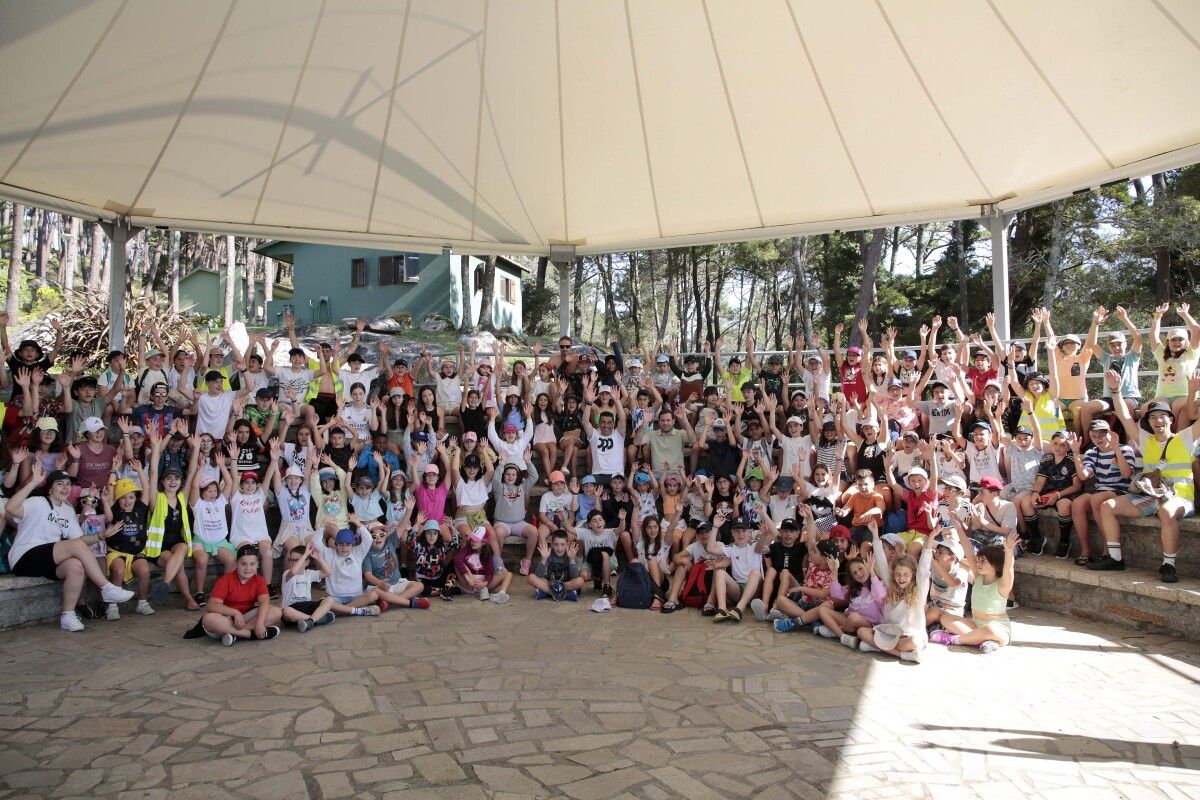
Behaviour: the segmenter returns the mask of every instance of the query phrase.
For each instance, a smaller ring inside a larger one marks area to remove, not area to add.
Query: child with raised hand
[[[489,535],[487,530],[480,526],[471,531],[466,545],[460,549],[454,560],[454,565],[460,587],[464,593],[474,594],[481,600],[490,600],[494,603],[503,604],[508,602],[509,596],[507,592],[512,580],[512,573],[506,570],[498,574],[494,572],[492,565],[493,554],[487,542]]]
[[[580,557],[579,542],[570,542],[566,531],[561,529],[551,532],[548,543],[544,541],[538,544],[538,551],[541,561],[527,579],[529,585],[533,588],[535,599],[551,599],[557,601],[577,601],[579,593],[585,584],[583,561]]]
[[[709,547],[710,552],[730,559],[730,572],[720,571],[714,573],[715,598],[717,609],[713,619],[714,623],[729,622],[740,623],[744,612],[752,599],[757,596],[762,582],[762,559],[751,540],[751,526],[748,520],[740,517],[732,522],[732,544],[711,543]],[[760,516],[763,520],[762,525],[770,531],[774,527],[760,503]],[[737,604],[728,609],[729,600]],[[718,528],[723,521],[714,523]]]
[[[446,515],[446,501],[450,491],[454,472],[452,464],[443,445],[437,444],[436,451],[442,466],[432,462],[425,465],[421,471],[419,478],[414,474],[413,478],[415,483],[414,493],[416,497],[418,510],[424,514],[427,520],[442,520]],[[415,471],[415,466],[410,463]]]
[[[799,528],[794,517],[788,516],[780,524],[768,529],[758,540],[757,549],[759,553],[767,556],[765,567],[762,596],[751,600],[750,607],[757,620],[766,622],[784,618],[782,613],[774,608],[774,599],[785,595],[795,587],[801,586],[803,578],[803,564],[806,553],[805,547],[799,540]]]
[[[660,610],[669,584],[669,579],[673,566],[670,556],[670,547],[663,534],[664,523],[657,517],[652,516],[642,520],[639,515],[635,515],[633,533],[636,560],[645,566],[653,582],[652,590],[655,597],[650,607],[651,610]],[[673,527],[675,519],[668,519],[664,525],[668,528]]]
[[[195,528],[193,540],[193,555],[195,583],[193,597],[198,605],[203,606],[206,601],[205,589],[209,559],[216,558],[222,565],[224,574],[231,572],[236,567],[236,551],[229,540],[229,528],[226,513],[234,484],[224,453],[216,453],[215,458],[218,470],[216,478],[199,469],[192,470],[188,490],[188,500],[193,510]]]
[[[978,645],[980,653],[990,653],[1012,641],[1011,622],[1006,612],[1007,599],[1011,596],[1014,579],[1014,550],[1020,538],[1014,532],[1007,537],[1003,547],[985,547],[977,554],[968,556],[976,575],[971,594],[972,615],[970,619],[944,611],[939,620],[945,630],[937,631],[929,638],[932,642],[945,645]],[[969,550],[969,544],[959,531],[959,541]]]
[[[820,624],[814,630],[819,636],[839,639],[842,644],[856,650],[860,642],[854,632],[861,627],[878,625],[883,619],[884,604],[887,594],[887,587],[873,572],[867,561],[860,557],[848,561],[846,586],[835,580],[831,585],[830,598],[817,607]],[[838,559],[833,556],[824,556],[833,575],[838,574]],[[838,610],[838,605],[846,603],[844,611]]]
[[[235,570],[222,576],[215,584],[209,599],[208,610],[201,619],[202,628],[209,637],[220,640],[227,647],[242,639],[268,640],[279,636],[280,630],[277,623],[282,619],[282,610],[271,605],[267,581],[259,573],[259,550],[253,545],[245,545],[238,549]]]
[[[310,477],[310,495],[316,506],[316,529],[325,538],[331,537],[348,525],[349,501],[347,494],[347,475],[326,453],[320,456],[320,469]],[[316,450],[314,449],[310,462],[316,461]]]
[[[588,515],[584,526],[576,529],[576,539],[583,548],[583,557],[588,566],[584,572],[584,577],[592,579],[594,588],[607,598],[611,598],[613,593],[611,581],[612,561],[617,543],[617,532],[612,528],[607,528],[603,512],[595,508]],[[623,522],[625,509],[620,509],[618,514]]]
[[[936,541],[930,581],[929,601],[925,614],[926,626],[938,623],[943,612],[963,617],[969,587],[975,578],[972,561],[965,560],[964,549],[968,527],[966,523],[954,516],[942,522],[941,532]],[[973,550],[972,544],[966,541],[966,547]]]
[[[136,580],[137,612],[146,615],[155,613],[149,602],[150,573],[149,562],[144,554],[147,538],[148,507],[145,501],[148,492],[144,487],[140,492],[133,481],[122,479],[101,493],[104,517],[108,525],[104,533],[107,550],[105,561],[106,572],[114,585],[121,586],[131,580]],[[118,604],[110,601],[106,609],[107,620],[120,619]],[[142,479],[143,488],[149,481]]]
[[[290,466],[281,479],[277,469],[273,478],[273,489],[280,513],[281,519],[279,529],[274,541],[273,554],[279,555],[289,553],[296,547],[307,545],[316,534],[310,521],[310,511],[312,496],[308,486],[311,479],[311,471],[315,460],[315,451],[311,457],[304,459],[304,467]]]
[[[405,543],[408,551],[415,560],[414,578],[423,584],[423,596],[440,597],[446,601],[453,600],[446,587],[447,581],[452,574],[452,560],[451,556],[454,546],[449,526],[441,524],[436,520],[427,520],[423,513],[418,512],[414,525],[408,532]]]
[[[409,580],[402,577],[397,552],[400,540],[407,532],[408,524],[403,524],[403,530],[389,530],[385,523],[373,522],[368,525],[371,538],[371,546],[363,560],[363,580],[376,591],[377,601],[382,611],[391,606],[402,608],[429,608],[429,600],[421,596],[425,588],[420,581]]]
[[[529,575],[533,553],[540,541],[537,528],[527,521],[529,491],[536,483],[539,477],[532,460],[528,459],[529,471],[523,474],[519,465],[515,463],[505,463],[502,469],[493,472],[491,483],[491,493],[495,501],[493,516],[495,533],[498,541],[502,544],[508,536],[518,536],[524,539],[526,547],[525,555],[520,564],[520,574]]]
[[[461,451],[455,447],[449,474],[455,497],[456,508],[454,526],[462,540],[479,528],[483,528],[488,535],[493,557],[492,570],[497,573],[506,571],[501,558],[501,543],[487,516],[486,507],[491,491],[491,484],[494,474],[494,468],[490,459],[482,459],[474,452],[461,459]]]
[[[330,624],[336,617],[332,611],[334,597],[327,595],[319,601],[312,601],[311,589],[312,584],[329,576],[330,570],[315,551],[311,539],[306,545],[293,547],[286,553],[285,568],[281,581],[282,619],[295,623],[298,632],[305,633],[315,625]]]
[[[812,511],[806,504],[801,504],[799,508],[804,524],[804,542],[807,553],[807,558],[802,585],[781,592],[774,606],[784,617],[773,622],[775,630],[781,633],[797,630],[800,626],[813,624],[818,618],[818,608],[831,594],[830,588],[834,581],[834,576],[825,557],[837,555],[837,545],[831,541],[818,543],[819,534]],[[873,518],[867,524],[872,526],[876,523]]]
[[[258,474],[253,471],[242,472],[239,477],[238,490],[229,497],[232,510],[230,541],[239,551],[247,544],[255,546],[259,552],[263,576],[270,587],[273,572],[272,543],[266,520],[267,495],[262,485],[271,485],[277,471],[280,455],[280,446],[277,438],[270,441],[270,462],[261,481]]]
[[[934,537],[926,536],[919,563],[907,554],[895,558],[890,565],[880,539],[878,525],[873,523],[871,527],[876,573],[888,587],[882,622],[873,626],[863,626],[858,629],[859,649],[864,652],[883,651],[907,661],[919,662],[928,638],[925,625],[925,608],[928,597]]]
[[[173,582],[184,599],[187,610],[200,610],[191,593],[184,567],[185,559],[193,556],[192,529],[193,515],[183,490],[185,481],[181,469],[174,466],[161,467],[166,440],[153,431],[150,436],[152,448],[149,481],[143,495],[149,510],[147,525],[147,541],[143,553],[147,558],[155,560],[162,569],[162,583],[156,587],[151,596],[161,598],[165,596]],[[179,421],[172,426],[186,432],[186,423]]]
[[[379,593],[374,587],[364,592],[363,583],[363,563],[372,545],[372,539],[367,529],[355,515],[351,514],[348,523],[353,527],[340,530],[335,534],[333,548],[317,538],[313,538],[313,550],[331,569],[325,580],[326,593],[335,600],[331,608],[337,614],[345,616],[377,616],[384,610],[376,603]]]

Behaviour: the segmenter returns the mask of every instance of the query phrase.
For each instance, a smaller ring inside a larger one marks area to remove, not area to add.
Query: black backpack
[[[634,562],[627,565],[618,578],[616,589],[616,600],[619,607],[639,609],[649,609],[653,601],[653,582],[651,577],[643,564]]]

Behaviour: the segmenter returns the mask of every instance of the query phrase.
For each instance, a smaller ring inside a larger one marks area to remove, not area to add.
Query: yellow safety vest
[[[1035,402],[1031,393],[1026,393],[1026,397],[1033,403],[1033,410],[1039,426],[1043,442],[1049,442],[1054,432],[1066,430],[1060,408],[1053,401],[1048,393],[1043,393]],[[1022,426],[1028,426],[1032,428],[1032,424],[1027,413],[1023,411],[1018,424]]]
[[[1165,445],[1154,436],[1150,434],[1143,448],[1143,463],[1146,469],[1158,469],[1165,481],[1170,483],[1176,495],[1192,502],[1195,495],[1192,468],[1192,457],[1184,443],[1176,436],[1172,436]]]

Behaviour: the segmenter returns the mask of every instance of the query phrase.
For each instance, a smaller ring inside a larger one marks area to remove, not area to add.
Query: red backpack
[[[709,572],[704,561],[700,561],[692,565],[685,580],[680,596],[680,601],[683,606],[695,608],[702,608],[707,600],[709,592]]]

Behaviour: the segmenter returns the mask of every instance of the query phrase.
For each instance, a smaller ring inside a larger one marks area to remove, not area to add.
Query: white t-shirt
[[[603,435],[598,427],[593,427],[589,440],[592,454],[592,470],[594,474],[603,475],[624,474],[625,468],[625,436],[614,429],[610,435]]]
[[[289,366],[284,367],[275,367],[275,377],[279,384],[279,402],[290,405],[303,403],[308,387],[314,376],[314,371],[308,368],[294,369]],[[294,393],[294,398],[289,392]]]
[[[228,539],[228,526],[226,516],[226,509],[229,504],[224,494],[218,494],[216,499],[209,501],[201,498],[196,501],[193,507],[195,518],[195,528],[200,539],[206,542],[215,543]]]
[[[282,454],[285,461],[288,465],[298,467],[301,471],[305,470],[309,456],[308,448],[292,443],[286,443],[282,449]]]
[[[360,372],[353,372],[348,367],[344,367],[339,370],[339,377],[343,383],[343,398],[348,401],[351,397],[351,392],[352,388],[355,383],[361,383],[366,391],[369,393],[371,384],[377,376],[378,372],[378,367],[364,367]]]
[[[636,553],[638,557],[643,563],[647,563],[651,561],[658,563],[663,572],[668,574],[672,571],[670,561],[670,545],[665,542],[661,542],[657,553],[648,557],[643,540],[639,535],[635,544]]]
[[[336,548],[326,547],[318,536],[313,539],[314,549],[330,569],[330,574],[325,578],[327,594],[337,597],[355,597],[363,593],[363,581],[362,564],[373,540],[368,530],[360,526],[358,533],[361,541],[351,551],[350,555],[343,557],[338,555]]]
[[[196,397],[195,401],[196,413],[196,434],[209,433],[213,438],[218,440],[224,437],[235,399],[234,393],[229,391],[223,391],[214,396],[206,392]]]
[[[462,396],[462,378],[457,376],[448,378],[439,376],[436,381],[435,396],[438,407],[456,407],[461,404]]]
[[[730,572],[735,581],[742,583],[746,582],[750,574],[756,570],[762,572],[762,559],[761,554],[757,553],[753,544],[748,544],[740,547],[733,544],[723,545],[725,555],[731,559]]]
[[[173,366],[167,370],[167,380],[168,388],[172,390],[176,389],[181,385],[186,388],[194,386],[196,374],[194,369],[190,367],[181,372]]]
[[[75,511],[69,504],[53,505],[45,497],[30,497],[25,500],[23,514],[19,519],[17,531],[8,556],[10,566],[15,565],[26,552],[39,546],[64,540],[78,538],[83,535]]]
[[[229,502],[232,508],[231,542],[236,547],[244,543],[254,543],[270,540],[265,517],[266,494],[261,488],[251,494],[246,494],[240,491],[235,492]]]
[[[263,369],[256,372],[252,372],[247,370],[238,374],[239,381],[242,388],[243,392],[248,392],[252,397],[260,388],[267,388],[269,385],[269,375]]]
[[[783,436],[778,439],[781,448],[780,475],[791,476],[792,466],[798,464],[800,468],[800,476],[806,480],[811,474],[811,454],[813,449],[812,440],[810,434],[798,437]]]
[[[772,492],[767,502],[769,516],[776,526],[780,525],[786,519],[796,519],[796,498],[794,494],[789,494],[782,498]]]
[[[807,397],[811,397],[815,396],[819,399],[827,402],[830,400],[831,384],[831,373],[827,371],[822,371],[815,375],[811,370],[806,369],[803,373],[803,380],[804,390]]]
[[[321,580],[321,574],[318,570],[307,569],[284,580],[281,587],[281,595],[282,607],[286,608],[296,602],[308,602],[312,600],[311,589],[312,584]]]
[[[970,469],[970,479],[972,483],[978,483],[984,477],[992,477],[1004,484],[999,469],[999,460],[997,448],[989,441],[983,449],[978,449],[973,442],[968,442],[965,449],[968,465]]]
[[[553,491],[548,491],[543,494],[539,503],[539,511],[548,518],[552,518],[556,511],[560,512],[561,516],[564,521],[568,520],[569,516],[569,509],[574,496],[570,491],[564,491],[562,495],[555,495]]]
[[[685,549],[687,553],[694,563],[698,563],[711,560],[715,560],[721,557],[708,551],[702,542],[696,540]]]
[[[458,506],[484,506],[489,498],[489,486],[482,478],[471,481],[464,478],[459,480],[455,486],[455,498]]]
[[[99,389],[99,393],[101,396],[108,392],[116,381],[116,375],[110,370],[106,370],[99,375],[97,380]],[[135,385],[135,377],[127,371],[122,379],[123,387],[131,391]],[[116,394],[113,399],[114,403],[119,406],[123,404],[125,399],[126,391],[121,391]]]
[[[367,405],[357,408],[350,404],[346,404],[342,408],[340,415],[355,434],[356,438],[361,441],[366,441],[370,436],[369,424],[372,411],[371,407]]]

